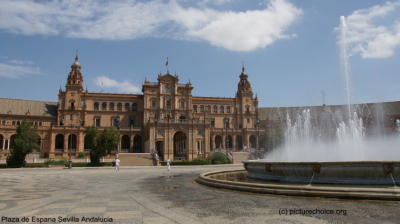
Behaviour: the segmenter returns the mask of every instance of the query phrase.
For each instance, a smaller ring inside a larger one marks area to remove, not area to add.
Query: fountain
[[[340,40],[342,69],[345,76],[347,99],[347,112],[341,111],[325,111],[318,115],[325,119],[312,118],[310,110],[303,110],[294,121],[287,115],[284,147],[268,155],[265,160],[257,161],[243,161],[249,177],[277,181],[299,183],[309,183],[311,178],[313,183],[326,184],[369,185],[388,185],[400,180],[400,157],[396,147],[400,142],[400,138],[390,139],[390,138],[366,140],[363,120],[357,115],[361,112],[351,105],[350,70],[348,61],[345,18],[341,16],[340,21],[341,36]],[[324,132],[328,132],[335,128],[336,139],[322,139]],[[391,142],[392,146],[384,145],[376,146],[380,142]],[[331,124],[326,128],[327,123]]]
[[[346,81],[347,105],[345,110],[330,111],[328,106],[325,111],[314,116],[310,109],[304,109],[296,114],[286,115],[285,142],[284,146],[267,155],[266,159],[243,161],[248,177],[271,182],[266,184],[242,183],[230,183],[207,179],[207,174],[202,174],[197,181],[204,184],[238,190],[249,190],[253,192],[294,195],[333,197],[381,199],[400,200],[400,190],[395,184],[400,182],[400,154],[398,150],[400,143],[399,136],[372,138],[367,140],[365,136],[365,126],[362,119],[360,109],[351,105],[350,70],[347,53],[346,30],[345,18],[341,16],[340,22],[341,37],[340,41],[341,51],[341,62]],[[400,131],[400,121],[396,122],[396,125]]]

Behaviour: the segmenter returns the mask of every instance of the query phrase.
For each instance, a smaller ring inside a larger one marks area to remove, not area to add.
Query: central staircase
[[[122,167],[125,166],[152,166],[154,165],[153,160],[151,153],[119,153],[118,156],[119,160],[121,161],[120,164]]]
[[[251,159],[251,152],[232,152],[233,157],[234,159],[234,163],[232,164],[242,164],[242,160],[243,161]]]

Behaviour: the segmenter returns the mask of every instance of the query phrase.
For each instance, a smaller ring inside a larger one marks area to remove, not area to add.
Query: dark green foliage
[[[91,164],[100,164],[100,158],[109,155],[112,151],[116,149],[119,143],[120,135],[119,131],[113,127],[109,127],[104,129],[103,133],[100,133],[98,129],[93,126],[86,127],[86,136],[85,140],[88,147],[91,149],[90,154]]]
[[[229,164],[231,163],[229,159],[226,156],[226,155],[220,152],[219,152],[212,154],[212,155],[209,159],[211,162],[211,164]]]
[[[176,166],[185,165],[209,165],[212,163],[208,160],[203,158],[196,158],[191,161],[171,161],[171,166],[178,165]],[[165,166],[166,164],[166,162],[164,161],[160,161],[161,165]]]
[[[6,161],[9,168],[10,167],[23,167],[25,164],[25,158],[27,154],[32,153],[33,149],[38,149],[39,145],[37,144],[39,137],[37,133],[37,127],[28,122],[24,121],[17,127],[16,133],[16,137],[14,140],[14,149],[12,149],[10,154]]]
[[[80,162],[78,163],[73,163],[72,166],[75,167],[99,167],[112,166],[112,163],[110,162],[96,163],[98,164],[90,163]]]
[[[64,159],[56,160],[49,159],[44,162],[47,165],[66,165],[66,167],[69,163],[70,162],[66,159]]]
[[[49,166],[43,163],[29,163],[24,167],[29,168],[42,168],[47,167]]]
[[[279,129],[271,128],[267,128],[264,135],[260,136],[260,146],[261,148],[265,148],[268,151],[270,151],[277,148],[283,144],[284,140],[284,133],[283,129],[277,128]]]
[[[194,159],[190,162],[194,165],[210,165],[211,163],[212,162],[204,158],[196,158]]]
[[[78,153],[78,158],[85,158],[86,157],[86,153],[81,151],[81,152]]]
[[[75,167],[105,167],[113,165],[109,162],[100,163],[96,164],[88,163],[81,162],[83,163],[73,163],[72,166]],[[48,167],[48,164],[44,163],[29,163],[24,166],[27,168],[41,168]],[[3,168],[10,168],[6,165],[8,164],[0,164],[0,169]],[[56,164],[50,164],[53,165],[58,165]],[[63,165],[62,163],[61,165]],[[68,164],[68,161],[67,162]]]

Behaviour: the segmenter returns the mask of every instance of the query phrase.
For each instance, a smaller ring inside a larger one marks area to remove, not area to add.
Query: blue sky
[[[253,91],[259,98],[259,107],[294,106],[308,106],[346,104],[345,82],[340,62],[340,16],[344,16],[347,27],[346,37],[349,57],[352,103],[400,101],[400,1],[346,0],[327,1],[315,0],[261,0],[257,1],[239,0],[161,0],[148,1],[128,0],[108,1],[82,0],[54,1],[0,0],[0,97],[33,100],[56,101],[59,88],[65,88],[66,79],[78,49],[84,80],[84,88],[91,92],[123,93],[141,93],[141,85],[144,79],[155,82],[159,73],[165,74],[167,70],[165,63],[168,56],[170,73],[179,75],[180,83],[191,82],[194,87],[193,96],[234,97],[243,63],[249,76]]]

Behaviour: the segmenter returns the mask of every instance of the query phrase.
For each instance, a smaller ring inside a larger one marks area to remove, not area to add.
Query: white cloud
[[[176,0],[171,0],[167,2],[159,0],[138,2],[134,0],[112,1],[79,0],[41,1],[19,0],[3,0],[0,10],[0,29],[16,34],[27,35],[60,35],[72,38],[99,39],[108,40],[122,40],[146,37],[165,37],[191,41],[196,40],[203,40],[220,47],[234,51],[249,51],[265,47],[278,39],[287,38],[294,36],[285,34],[286,30],[303,12],[286,0],[271,0],[269,5],[263,10],[250,10],[242,12],[216,10],[208,7],[199,8],[191,7],[184,7]],[[210,5],[227,5],[232,0],[219,0]],[[202,2],[206,4],[210,1],[206,0]]]
[[[129,81],[125,81],[119,82],[115,80],[109,78],[105,76],[97,76],[94,81],[97,86],[108,88],[110,88],[113,90],[115,90],[122,93],[137,93],[141,92],[141,89],[138,87],[134,85]]]
[[[17,79],[23,76],[30,75],[43,75],[39,67],[35,67],[31,66],[35,63],[28,61],[24,61],[12,60],[5,63],[0,63],[0,77],[15,79]]]
[[[227,12],[218,14],[215,19],[212,20],[202,28],[188,31],[190,35],[197,36],[208,41],[215,46],[220,46],[233,51],[249,51],[264,47],[272,43],[278,39],[289,38],[295,36],[284,34],[285,30],[302,14],[302,11],[296,8],[291,4],[282,0],[277,0],[272,2],[265,10],[257,10],[242,12]]]
[[[384,58],[392,56],[400,45],[400,23],[397,19],[400,11],[400,1],[395,2],[387,2],[383,5],[379,5],[368,8],[355,11],[350,15],[346,17],[347,31],[347,38],[348,42],[352,48],[352,54],[359,54],[364,58]],[[392,18],[394,14],[396,18]]]

